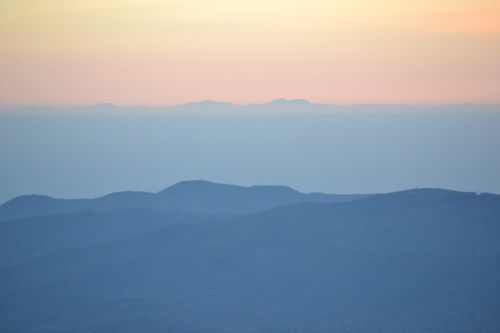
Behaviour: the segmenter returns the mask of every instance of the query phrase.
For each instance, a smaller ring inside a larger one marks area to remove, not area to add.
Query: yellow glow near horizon
[[[169,104],[202,99],[219,99],[242,103],[263,101],[278,97],[305,98],[320,102],[360,103],[371,102],[500,102],[500,1],[486,0],[240,0],[74,0],[3,0],[0,5],[0,104],[89,104],[107,101],[122,104]]]

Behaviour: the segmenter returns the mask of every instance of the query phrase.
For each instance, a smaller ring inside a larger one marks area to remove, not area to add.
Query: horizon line
[[[311,191],[304,191],[288,185],[272,184],[260,184],[248,185],[224,182],[202,179],[187,179],[174,182],[156,191],[135,189],[121,190],[117,190],[94,196],[74,196],[66,197],[54,196],[49,194],[33,193],[35,192],[16,195],[0,202],[0,206],[1,206],[13,200],[24,197],[35,196],[58,200],[90,200],[99,199],[110,195],[129,192],[138,193],[159,194],[164,191],[179,185],[189,183],[204,183],[213,186],[226,186],[237,187],[243,189],[251,189],[257,187],[277,187],[286,188],[302,194],[322,194],[329,195],[352,196],[366,196],[385,195],[411,191],[436,190],[479,195],[489,195],[500,196],[500,193],[487,191],[473,190],[469,190],[434,186],[430,185],[424,186],[404,187],[388,191],[364,192],[341,193],[333,192]]]
[[[148,108],[170,108],[186,106],[199,106],[203,104],[217,106],[225,106],[240,107],[277,105],[286,103],[290,104],[295,103],[304,106],[462,106],[466,105],[475,106],[495,106],[500,105],[500,100],[495,102],[461,101],[435,102],[319,102],[298,98],[276,98],[266,102],[258,102],[238,103],[225,100],[209,99],[195,100],[172,104],[123,104],[111,102],[101,102],[93,104],[66,104],[62,103],[46,104],[32,104],[10,103],[4,104],[0,103],[0,108],[12,108],[16,109],[37,107],[44,108],[94,108],[98,107],[131,108],[141,107]]]

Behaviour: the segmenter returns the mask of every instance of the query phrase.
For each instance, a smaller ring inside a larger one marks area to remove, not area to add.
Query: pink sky
[[[315,0],[221,0],[209,1],[187,0],[127,0],[76,1],[4,0],[0,7],[0,105],[74,105],[107,102],[126,105],[135,104],[161,105],[208,99],[224,100],[239,103],[264,102],[278,97],[307,99],[317,102],[342,103],[445,103],[468,102],[491,103],[500,102],[500,3],[492,0],[420,0],[329,1]]]

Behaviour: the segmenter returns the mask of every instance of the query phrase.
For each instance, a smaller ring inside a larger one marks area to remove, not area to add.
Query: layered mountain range
[[[0,206],[0,331],[7,332],[496,332],[500,329],[500,196],[435,189],[415,189],[385,194],[359,195],[304,194],[283,186],[244,187],[187,180],[157,193],[121,192],[94,199],[68,200],[31,195],[15,198]]]

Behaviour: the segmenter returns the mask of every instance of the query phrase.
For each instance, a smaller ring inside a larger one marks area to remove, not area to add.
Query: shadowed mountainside
[[[70,213],[66,215],[36,217],[3,223],[0,227],[2,253],[23,254],[0,272],[0,327],[5,332],[292,332],[497,332],[500,327],[500,292],[497,286],[500,276],[500,196],[433,189],[420,189],[370,196],[347,202],[330,203],[304,202],[246,214],[204,217],[173,213],[157,213],[144,210]],[[190,191],[185,185],[167,191]],[[26,249],[32,244],[32,251],[20,251],[21,243]],[[120,229],[120,220],[128,227]]]
[[[362,195],[342,195],[315,193],[305,194],[283,186],[258,186],[246,187],[214,183],[206,181],[196,180],[198,181],[183,181],[157,193],[127,191],[114,193],[94,199],[57,199],[40,195],[28,195],[15,198],[0,206],[0,222],[30,216],[59,214],[87,210],[104,210],[135,209],[139,208],[162,211],[178,210],[196,214],[233,214],[254,212],[278,206],[301,202],[336,202],[357,199]]]

